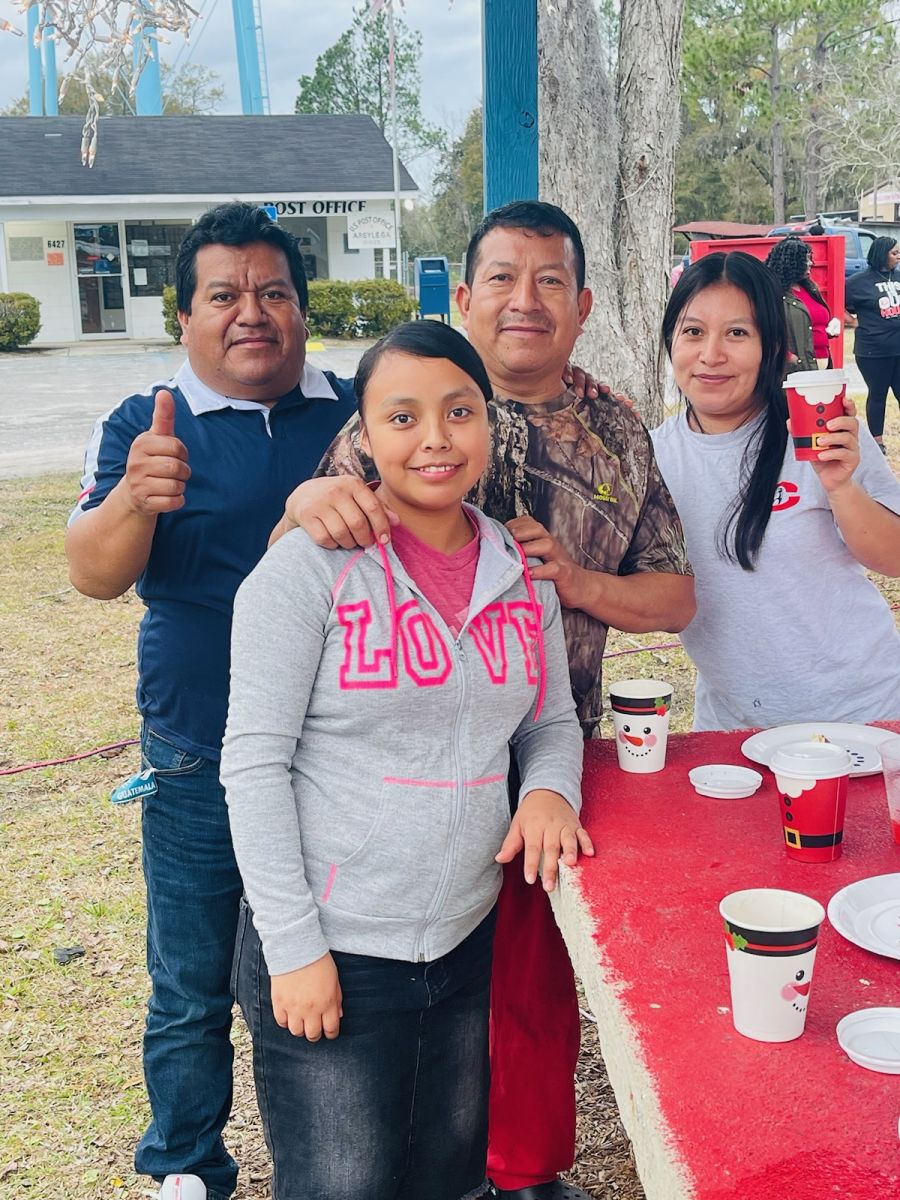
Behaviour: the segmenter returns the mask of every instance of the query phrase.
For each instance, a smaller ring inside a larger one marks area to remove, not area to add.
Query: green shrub
[[[319,336],[345,337],[356,333],[356,312],[353,293],[353,285],[345,281],[326,279],[309,282],[309,315],[308,324],[312,333]]]
[[[26,293],[15,292],[11,293],[0,293],[0,350],[12,350],[26,345],[33,341],[41,327],[40,306],[37,299]]]
[[[175,343],[180,343],[182,331],[177,315],[177,307],[176,290],[173,285],[166,285],[163,289],[162,299],[163,317],[165,330]]]
[[[370,279],[358,281],[352,284],[357,307],[360,329],[365,336],[378,337],[388,332],[395,326],[412,318],[416,308],[415,301],[398,281],[386,279]]]

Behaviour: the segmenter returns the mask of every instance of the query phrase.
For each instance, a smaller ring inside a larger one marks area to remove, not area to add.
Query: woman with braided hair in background
[[[818,287],[810,276],[812,256],[809,246],[797,237],[787,237],[777,243],[766,258],[766,265],[774,275],[782,292],[788,333],[788,351],[793,357],[788,369],[803,371],[829,367],[830,363],[829,339],[838,335],[841,329],[840,320],[834,318]]]

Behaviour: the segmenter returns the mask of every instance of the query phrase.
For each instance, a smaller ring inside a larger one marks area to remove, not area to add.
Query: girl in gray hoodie
[[[400,326],[364,355],[355,378],[367,448],[379,470],[378,494],[399,519],[389,544],[362,550],[322,550],[299,528],[278,541],[238,591],[234,612],[230,706],[221,764],[236,855],[246,889],[235,961],[235,990],[253,1039],[257,1094],[274,1168],[274,1200],[458,1200],[483,1194],[487,1135],[488,1011],[493,914],[502,868],[524,845],[526,878],[534,882],[543,853],[543,887],[553,888],[559,857],[570,864],[591,845],[579,822],[582,740],[570,688],[559,606],[552,583],[532,583],[523,553],[504,528],[462,501],[487,464],[490,381],[476,352],[462,336],[438,321]],[[512,823],[507,782],[511,746],[521,780]]]

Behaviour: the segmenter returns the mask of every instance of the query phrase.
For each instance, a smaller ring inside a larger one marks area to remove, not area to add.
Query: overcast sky
[[[431,121],[461,133],[467,114],[481,99],[480,0],[454,0],[451,9],[447,0],[407,0],[403,17],[410,26],[422,33],[422,100],[424,115]],[[299,75],[312,73],[317,56],[333,44],[352,21],[354,0],[261,0],[272,113],[293,113]],[[181,64],[188,61],[213,68],[218,73],[227,94],[220,113],[240,113],[240,98],[230,0],[191,0],[203,16],[194,29],[188,58],[180,38],[163,49],[162,60]],[[26,92],[28,77],[25,39],[0,31],[0,109]],[[12,0],[0,0],[0,16],[23,28],[24,20]],[[429,170],[423,163],[411,163],[411,172],[422,184]],[[64,66],[61,53],[57,65]]]

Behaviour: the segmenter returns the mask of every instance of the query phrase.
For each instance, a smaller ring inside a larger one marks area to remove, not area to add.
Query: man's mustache
[[[546,332],[552,332],[552,325],[544,321],[530,319],[526,321],[522,320],[514,320],[502,322],[498,324],[498,330],[501,331],[508,328],[517,328],[523,326],[539,329]]]

